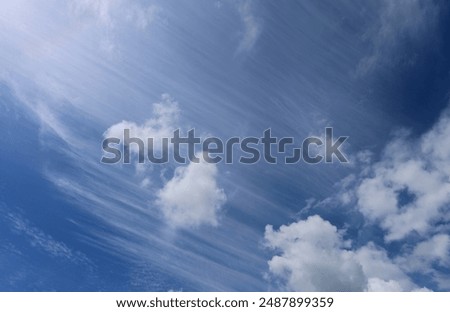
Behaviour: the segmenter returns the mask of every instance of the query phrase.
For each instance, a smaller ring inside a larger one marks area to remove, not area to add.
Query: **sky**
[[[30,1],[1,1],[0,7],[0,291],[450,291],[450,113],[449,109],[450,63],[450,5],[445,1],[330,1],[264,1],[248,0],[190,1],[60,0]],[[102,164],[102,140],[130,129],[132,135],[143,139],[170,137],[176,128],[184,133],[193,128],[201,138],[261,137],[267,128],[278,138],[293,137],[297,143],[310,136],[324,138],[326,127],[332,127],[335,136],[348,136],[342,148],[350,162],[270,164],[262,160],[254,164],[196,163],[139,164],[134,150],[131,163]]]

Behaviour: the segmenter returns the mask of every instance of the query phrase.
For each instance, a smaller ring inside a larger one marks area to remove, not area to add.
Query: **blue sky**
[[[0,125],[1,129],[0,222],[0,291],[202,291],[333,290],[378,291],[449,290],[450,257],[449,208],[450,202],[450,116],[447,108],[450,64],[449,7],[445,1],[239,1],[125,1],[121,0],[19,1],[0,3]],[[261,136],[268,127],[278,137],[288,136],[300,141],[308,136],[323,136],[325,127],[333,127],[335,135],[350,136],[344,147],[349,164],[238,164],[101,164],[101,140],[127,126],[137,135],[161,137],[180,127],[183,131],[193,128],[203,137]]]

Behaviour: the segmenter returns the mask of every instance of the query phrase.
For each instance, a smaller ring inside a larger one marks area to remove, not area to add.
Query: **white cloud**
[[[16,214],[8,213],[7,217],[13,229],[19,233],[25,236],[29,239],[30,244],[34,247],[45,252],[54,257],[63,258],[69,261],[77,263],[86,263],[89,261],[83,253],[73,251],[67,246],[63,243],[56,240],[49,235],[43,232],[39,229],[29,224],[27,220]]]
[[[376,248],[373,243],[356,250],[351,250],[351,242],[343,239],[343,233],[330,223],[315,215],[305,220],[282,226],[278,231],[274,231],[272,226],[268,225],[265,232],[267,246],[277,251],[276,255],[268,262],[271,276],[281,283],[281,289],[288,291],[407,291],[420,290],[403,271],[399,265],[390,260],[385,251]]]
[[[110,28],[116,27],[118,23],[125,21],[133,24],[138,28],[145,29],[154,19],[160,8],[154,5],[143,6],[135,2],[131,3],[127,1],[119,0],[77,0],[71,2],[71,6],[72,12],[81,17],[91,16],[101,25]]]
[[[145,188],[147,188],[150,184],[151,186],[151,182],[149,178],[145,178],[141,181],[140,186],[140,187]]]
[[[139,7],[135,3],[133,7],[132,5],[127,13],[127,20],[133,22],[137,28],[142,29],[146,28],[154,21],[157,16],[158,12],[162,9],[155,5],[150,5],[147,7]]]
[[[130,129],[130,137],[140,138],[147,147],[147,138],[153,138],[154,140],[153,145],[156,150],[160,150],[162,145],[161,140],[163,138],[169,138],[173,136],[173,132],[178,126],[178,121],[180,112],[178,104],[169,94],[163,94],[161,97],[161,101],[153,104],[153,118],[147,120],[141,125],[134,122],[126,121],[125,120],[114,125],[107,129],[104,134],[104,138],[110,138],[112,137],[121,139],[123,144],[124,129]],[[134,143],[129,150],[137,154],[137,147]]]
[[[437,234],[428,240],[420,243],[416,246],[413,252],[413,256],[424,261],[431,262],[437,261],[441,265],[448,265],[450,258],[450,239],[449,235],[443,234]]]
[[[360,61],[359,68],[359,73],[364,74],[369,72],[381,63],[385,65],[397,65],[394,63],[400,63],[407,66],[412,65],[417,61],[417,55],[412,55],[408,56],[403,53],[399,55],[394,55],[391,51],[398,51],[398,45],[406,40],[415,44],[426,41],[422,39],[430,38],[437,21],[437,16],[439,12],[437,5],[430,1],[410,0],[404,0],[402,1],[381,1],[380,5],[379,22],[375,23],[373,28],[368,31],[365,36],[372,45],[372,53]]]
[[[411,252],[398,258],[397,261],[410,272],[420,272],[429,275],[437,276],[437,274],[433,269],[434,264],[443,267],[448,267],[450,264],[450,236],[446,234],[437,234],[417,244]]]
[[[238,52],[248,51],[252,49],[258,38],[261,32],[261,26],[260,22],[253,13],[252,1],[245,1],[239,4],[238,10],[244,27],[242,34],[242,37],[238,48]]]
[[[340,232],[332,225],[316,216],[282,227],[276,232],[270,226],[266,228],[266,238],[268,245],[282,253],[269,260],[269,267],[273,276],[280,279],[288,290],[327,290],[333,286],[335,290],[356,289],[374,291],[386,290],[399,291],[428,290],[417,286],[412,280],[411,276],[426,276],[441,289],[448,289],[450,284],[446,282],[441,269],[450,265],[450,238],[448,231],[450,196],[450,112],[446,111],[432,128],[420,137],[413,138],[410,134],[404,131],[399,132],[387,145],[379,160],[375,162],[366,157],[356,168],[360,169],[359,174],[353,174],[344,179],[341,184],[342,188],[337,194],[311,205],[306,213],[313,214],[316,209],[323,209],[337,204],[349,207],[354,212],[360,212],[364,218],[364,225],[373,225],[383,230],[384,242],[378,246],[371,242],[357,249],[353,249],[343,240]],[[387,249],[393,242],[401,249],[394,255],[388,253]],[[363,276],[356,274],[358,265],[362,268]],[[349,267],[343,267],[341,261],[346,261]],[[331,280],[325,283],[324,274]],[[349,279],[352,272],[355,278]]]
[[[223,189],[219,188],[216,181],[218,170],[215,164],[210,164],[206,162],[200,157],[200,163],[191,163],[187,166],[177,168],[174,175],[157,194],[157,205],[161,210],[169,226],[175,227],[197,227],[201,225],[210,225],[214,226],[218,225],[218,214],[222,206],[226,200],[226,196]]]
[[[387,241],[401,240],[414,232],[423,236],[427,235],[438,221],[446,218],[450,201],[450,167],[448,163],[450,159],[450,144],[446,144],[450,135],[450,119],[446,113],[436,126],[420,138],[414,141],[403,135],[396,139],[388,145],[381,160],[370,167],[368,173],[364,176],[356,187],[357,206],[368,221],[378,223],[387,233],[385,237]],[[408,196],[407,200],[401,197]]]
[[[424,288],[420,288],[415,284],[411,280],[405,271],[403,271],[403,267],[395,261],[391,260],[384,249],[376,247],[373,243],[369,243],[369,244],[357,250],[355,253],[357,261],[362,265],[364,273],[367,277],[367,284],[366,291],[420,291],[427,290]]]
[[[76,1],[72,1],[71,4],[73,12],[79,15],[85,15],[89,14],[96,18],[98,22],[106,26],[111,27],[113,26],[113,21],[112,12],[113,8],[118,5],[119,1],[115,0],[78,0]]]
[[[216,165],[205,162],[202,156],[199,163],[191,163],[187,166],[182,166],[177,168],[172,179],[166,182],[163,188],[157,191],[155,203],[162,213],[167,224],[174,228],[193,228],[203,225],[217,226],[219,213],[226,199],[223,189],[219,188],[216,181],[218,170]],[[103,134],[105,138],[112,137],[123,138],[124,129],[129,129],[131,137],[141,138],[147,147],[147,138],[153,138],[155,150],[160,151],[162,138],[169,138],[173,136],[173,132],[177,127],[180,110],[177,103],[167,94],[163,94],[161,102],[153,104],[153,117],[141,125],[128,121],[123,121],[112,126]],[[136,164],[137,174],[141,175],[147,173],[148,166],[141,164]],[[149,188],[152,184],[150,179],[146,177],[140,183],[141,188]],[[132,144],[129,149],[136,154],[138,150],[137,144]]]
[[[352,251],[348,250],[349,244],[343,240],[342,236],[333,225],[318,216],[312,216],[306,220],[293,223],[287,226],[281,226],[278,231],[274,231],[271,225],[266,227],[265,238],[269,247],[280,251],[280,255],[274,256],[269,262],[269,268],[274,277],[281,279],[287,291],[363,291],[367,283],[361,266],[355,259],[355,255]]]
[[[126,27],[131,26],[139,30],[145,30],[156,19],[161,8],[152,4],[145,6],[137,2],[133,2],[121,0],[74,0],[69,3],[69,10],[72,16],[78,21],[88,22],[90,24],[95,24],[95,30],[99,31],[101,38],[99,41],[99,47],[101,51],[105,52],[107,57],[113,58],[119,56],[121,49],[118,49],[118,45],[116,41],[117,30]]]

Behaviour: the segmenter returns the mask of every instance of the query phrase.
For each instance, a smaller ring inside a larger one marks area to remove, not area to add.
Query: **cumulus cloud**
[[[450,236],[445,234],[437,234],[428,240],[420,243],[416,246],[413,252],[414,258],[419,259],[423,261],[429,262],[433,262],[435,261],[442,266],[449,265],[450,247]]]
[[[161,149],[161,138],[169,138],[173,135],[173,131],[178,127],[179,114],[180,112],[178,104],[169,94],[163,94],[161,97],[161,101],[153,104],[153,117],[147,120],[142,124],[140,125],[134,122],[124,120],[112,126],[105,131],[104,138],[117,138],[121,139],[123,144],[124,129],[128,129],[130,132],[130,137],[139,138],[143,141],[145,145],[148,143],[147,138],[154,138],[154,143],[153,145],[155,149]],[[131,144],[130,151],[136,153],[138,152],[137,146]]]
[[[450,157],[450,144],[446,144],[450,135],[450,120],[448,114],[445,114],[434,128],[417,140],[411,140],[405,135],[400,136],[388,145],[381,160],[370,167],[367,175],[363,177],[356,187],[357,206],[368,221],[379,223],[382,228],[388,232],[384,238],[388,241],[402,240],[412,233],[423,235],[428,234],[435,224],[446,217],[450,200],[450,168],[448,164]]]
[[[273,257],[269,262],[270,272],[285,283],[286,291],[362,291],[367,283],[361,266],[355,259],[355,254],[348,249],[348,242],[344,241],[341,235],[333,225],[318,216],[312,216],[306,220],[293,223],[287,226],[281,226],[278,231],[274,231],[271,225],[266,227],[265,238],[269,247],[279,250],[280,254]]]
[[[395,259],[390,259],[385,249],[376,246],[372,243],[370,243],[365,246],[355,251],[356,259],[362,266],[367,279],[366,291],[427,291],[427,289],[418,287],[411,279],[400,263]]]
[[[226,200],[226,196],[223,189],[219,188],[216,181],[218,170],[215,164],[210,164],[201,159],[199,163],[191,163],[187,166],[179,167],[175,170],[174,177],[166,183],[162,189],[158,191],[156,204],[161,210],[168,224],[173,227],[179,227],[183,228],[196,227],[203,225],[218,226],[218,214]]]
[[[266,226],[265,237],[267,246],[275,250],[277,254],[268,262],[271,276],[280,283],[283,290],[290,291],[410,291],[419,289],[401,269],[397,264],[390,260],[385,251],[377,248],[372,243],[357,250],[351,250],[351,242],[343,238],[344,233],[325,220],[316,215],[304,220],[281,226],[279,230],[274,230],[272,226]]]
[[[351,248],[350,242],[344,240],[341,232],[333,225],[317,216],[282,227],[276,232],[270,225],[266,229],[266,241],[277,253],[268,263],[271,274],[288,290],[338,290],[399,291],[428,290],[411,278],[420,275],[425,276],[441,289],[449,289],[442,272],[450,265],[449,207],[450,202],[450,116],[447,110],[431,129],[419,137],[414,138],[407,131],[399,131],[387,145],[379,160],[375,162],[366,157],[356,167],[361,171],[345,178],[341,183],[342,189],[336,194],[322,201],[311,204],[305,213],[310,215],[325,208],[333,208],[340,206],[363,217],[363,225],[356,225],[358,232],[363,231],[365,226],[380,228],[384,241],[376,243],[370,241],[360,248]],[[398,251],[394,254],[387,252],[393,243]]]
[[[420,272],[433,275],[436,275],[432,267],[436,265],[443,267],[448,267],[450,264],[450,236],[446,234],[437,234],[417,244],[409,254],[399,257],[398,262],[410,272]]]
[[[224,190],[219,187],[217,182],[218,170],[216,165],[205,162],[203,157],[198,157],[199,162],[176,168],[174,175],[161,189],[155,191],[156,195],[155,203],[162,213],[167,224],[174,228],[193,228],[203,225],[217,226],[219,213],[226,200]],[[167,94],[163,94],[160,102],[153,104],[153,117],[140,124],[129,121],[123,121],[116,124],[107,129],[104,134],[105,139],[113,137],[122,139],[126,128],[130,130],[130,137],[140,138],[144,143],[147,149],[147,138],[154,138],[153,147],[156,151],[161,151],[162,144],[160,139],[173,137],[173,132],[178,126],[180,110],[177,102]],[[145,177],[140,184],[140,188],[147,188],[153,185],[150,177]],[[137,164],[137,173],[141,176],[147,173],[146,167]],[[136,154],[140,151],[136,144],[130,144],[130,151]],[[124,144],[123,139],[120,144]]]

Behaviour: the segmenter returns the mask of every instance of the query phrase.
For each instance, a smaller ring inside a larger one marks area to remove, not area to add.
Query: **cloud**
[[[187,166],[177,168],[173,178],[166,183],[162,189],[158,191],[156,203],[161,210],[167,223],[173,227],[197,227],[201,225],[207,225],[218,226],[218,214],[222,206],[226,200],[226,196],[223,189],[219,188],[216,181],[218,170],[215,164],[210,164],[201,159],[199,163],[191,163]]]
[[[153,21],[160,8],[155,5],[142,6],[136,2],[130,3],[126,1],[118,0],[79,0],[70,2],[72,11],[75,15],[83,17],[89,16],[95,19],[99,24],[109,28],[116,27],[118,23],[125,21],[134,24],[137,28],[144,29]]]
[[[159,11],[160,13],[161,8],[155,5],[150,5],[146,7],[140,7],[134,4],[127,13],[127,21],[133,21],[136,27],[140,29],[146,29],[156,18]]]
[[[239,4],[238,11],[244,27],[242,34],[241,40],[237,51],[242,52],[251,50],[256,42],[261,32],[261,26],[260,22],[253,13],[253,7],[251,1],[245,1]]]
[[[353,289],[374,291],[387,290],[428,290],[418,286],[412,277],[425,276],[440,289],[449,289],[449,284],[444,281],[442,268],[448,268],[450,261],[449,211],[450,203],[450,111],[445,111],[437,122],[429,131],[418,137],[413,137],[408,131],[398,131],[386,146],[379,160],[374,162],[370,157],[363,157],[355,167],[359,172],[351,175],[342,180],[340,191],[324,200],[312,203],[304,214],[311,215],[329,208],[334,209],[338,207],[347,213],[353,213],[363,218],[362,224],[345,224],[360,234],[368,227],[380,228],[384,241],[378,241],[379,234],[363,238],[364,246],[357,248],[351,248],[351,244],[343,239],[342,233],[333,225],[316,216],[281,227],[279,231],[274,231],[271,226],[267,226],[265,235],[268,246],[280,252],[268,262],[271,275],[282,281],[281,286],[291,290],[342,290]],[[397,253],[388,252],[390,246],[396,246]],[[332,281],[327,281],[323,276],[328,276]],[[343,260],[348,266],[342,265]]]
[[[390,259],[387,253],[384,249],[375,246],[372,242],[355,251],[356,260],[362,265],[364,273],[367,278],[367,285],[365,289],[367,291],[427,291],[428,289],[419,287],[415,284],[404,270],[401,264],[394,260]]]
[[[450,144],[447,144],[450,133],[450,120],[447,111],[435,126],[420,138],[414,140],[403,134],[392,141],[385,149],[383,158],[378,162],[372,165],[356,186],[357,207],[367,220],[378,224],[388,233],[384,236],[387,241],[401,240],[413,233],[423,236],[428,234],[438,222],[446,219],[450,202],[450,167],[447,163],[450,159]]]
[[[433,268],[434,266],[447,267],[450,265],[450,236],[446,234],[436,234],[430,238],[419,243],[414,247],[412,251],[398,258],[397,260],[408,272],[420,272],[437,278],[438,274]]]
[[[201,156],[201,161],[197,163],[191,163],[187,166],[182,166],[177,168],[172,179],[166,182],[162,189],[156,191],[156,204],[161,211],[168,225],[175,228],[180,227],[188,228],[203,225],[218,226],[218,214],[226,199],[223,189],[219,188],[216,181],[218,170],[216,165],[206,163]],[[130,129],[130,136],[139,138],[147,144],[147,138],[153,138],[155,150],[161,150],[161,138],[171,138],[174,130],[177,126],[180,112],[178,105],[168,94],[163,94],[160,102],[153,104],[153,118],[147,120],[141,125],[128,121],[123,121],[112,126],[103,134],[105,138],[112,137],[123,138],[124,129]],[[147,176],[140,184],[143,189],[152,184]],[[134,154],[138,153],[138,146],[134,144],[129,147]],[[138,171],[142,170],[146,171],[138,166]]]
[[[400,49],[400,45],[406,41],[413,45],[417,45],[424,42],[424,38],[431,37],[434,29],[439,11],[438,5],[432,2],[416,0],[407,0],[405,1],[381,1],[379,19],[370,30],[366,32],[365,36],[372,46],[372,53],[362,59],[359,65],[359,72],[363,74],[367,73],[376,67],[382,65],[401,65],[412,66],[417,60],[417,55],[411,54]],[[395,54],[391,51],[396,51]]]
[[[72,8],[74,13],[81,15],[89,14],[96,18],[100,23],[109,27],[113,26],[113,22],[112,11],[113,7],[117,6],[118,1],[101,0],[83,0],[79,1],[71,1]]]
[[[286,291],[358,291],[363,290],[367,282],[360,264],[356,262],[354,252],[345,249],[349,247],[335,227],[318,216],[312,216],[306,220],[293,223],[287,226],[281,226],[278,231],[274,231],[271,225],[266,227],[265,238],[269,247],[280,251],[280,255],[276,255],[268,262],[271,273],[285,283]]]
[[[21,234],[27,237],[31,245],[36,248],[47,253],[51,256],[59,258],[62,258],[75,263],[86,263],[89,261],[83,253],[73,251],[67,246],[63,243],[56,240],[51,236],[45,233],[39,229],[33,226],[25,219],[19,215],[11,213],[7,213],[7,218],[11,226],[16,232]]]
[[[414,258],[427,262],[436,262],[440,265],[445,266],[449,266],[450,254],[450,236],[445,234],[437,234],[428,240],[420,243],[416,246],[412,254]]]
[[[281,226],[276,232],[271,225],[266,226],[265,239],[268,247],[275,250],[277,254],[268,262],[270,274],[280,285],[281,289],[287,291],[403,291],[420,290],[401,269],[397,264],[390,260],[385,251],[377,248],[372,243],[357,250],[351,250],[351,242],[343,238],[344,233],[325,220],[316,215],[304,220]]]
[[[138,123],[123,120],[107,129],[103,135],[105,139],[113,137],[121,139],[123,144],[124,129],[130,129],[130,137],[140,138],[147,147],[148,138],[154,138],[154,143],[153,145],[155,149],[160,150],[162,145],[160,140],[163,138],[168,138],[172,137],[174,129],[178,128],[178,123],[180,111],[178,104],[169,94],[162,94],[161,101],[153,104],[153,118],[146,120],[142,125],[136,124]],[[130,151],[137,153],[138,149],[135,145],[131,145]]]

